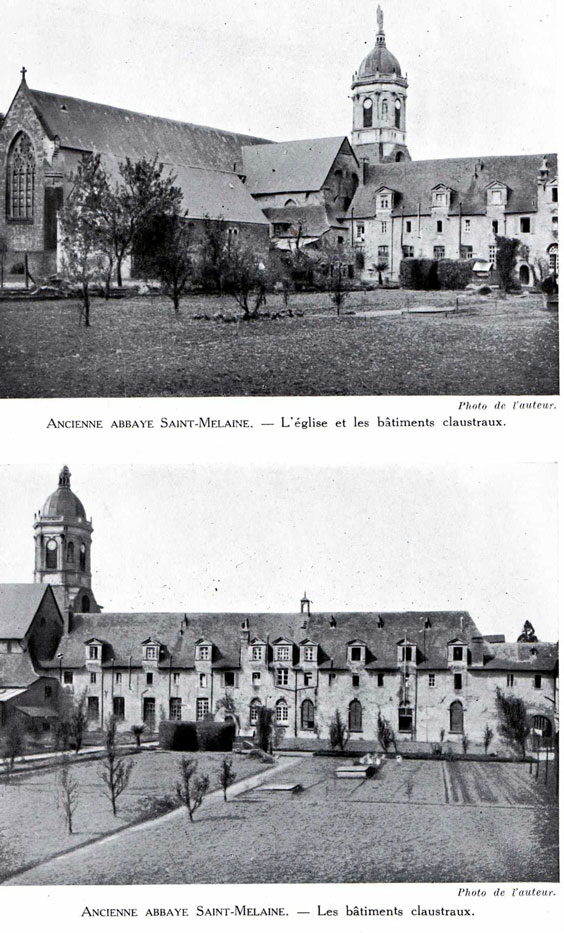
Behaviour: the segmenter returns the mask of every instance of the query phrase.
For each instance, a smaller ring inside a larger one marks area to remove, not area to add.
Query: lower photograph
[[[558,882],[558,641],[557,467],[549,463],[343,467],[267,467],[105,464],[0,465],[0,882],[7,885],[273,884],[356,882]]]

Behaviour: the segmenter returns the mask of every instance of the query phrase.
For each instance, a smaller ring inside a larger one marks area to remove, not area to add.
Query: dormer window
[[[315,662],[317,659],[317,645],[306,645],[302,647],[303,657],[303,662]]]
[[[502,206],[506,204],[507,200],[507,187],[500,182],[494,181],[487,189],[487,196],[488,204],[492,206]]]
[[[467,646],[464,644],[450,644],[449,647],[449,661],[457,663],[465,663],[467,660]]]
[[[290,661],[290,645],[278,645],[276,651],[276,661]]]
[[[417,649],[415,644],[406,642],[404,639],[397,647],[397,654],[398,664],[412,664],[416,663],[417,657]]]
[[[251,660],[256,661],[262,661],[263,657],[263,645],[254,645],[251,649]]]
[[[198,660],[203,661],[207,661],[211,660],[211,645],[198,645],[197,648],[196,656]]]
[[[350,662],[355,663],[365,663],[365,654],[366,648],[364,644],[358,643],[354,643],[348,645],[348,658]]]
[[[159,650],[160,646],[154,643],[145,645],[143,649],[144,660],[149,661],[155,661],[159,660]]]
[[[88,660],[99,660],[99,655],[100,649],[98,645],[89,645],[88,648]]]
[[[440,185],[432,190],[432,206],[436,208],[448,209],[450,206],[451,194],[451,190],[447,187],[443,185]]]

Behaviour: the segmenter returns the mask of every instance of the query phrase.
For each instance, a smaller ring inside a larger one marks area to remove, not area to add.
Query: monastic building
[[[522,244],[517,271],[522,285],[531,285],[558,269],[558,174],[556,154],[412,160],[407,145],[407,81],[400,64],[387,47],[382,9],[378,7],[375,45],[352,77],[353,123],[350,143],[345,137],[291,141],[283,143],[147,115],[28,88],[24,68],[21,82],[0,129],[0,240],[6,272],[21,269],[24,259],[36,281],[55,272],[62,262],[56,215],[68,192],[70,176],[85,153],[100,153],[111,176],[115,178],[124,159],[158,158],[176,178],[191,222],[196,226],[206,218],[222,218],[230,238],[241,237],[255,244],[288,251],[299,245],[314,250],[327,244],[347,244],[357,256],[356,266],[364,282],[377,281],[379,263],[387,279],[398,281],[401,259],[422,258],[472,260],[481,275],[495,274],[497,235],[519,238]]]
[[[557,645],[538,640],[529,621],[516,642],[507,643],[503,635],[482,635],[468,612],[423,609],[419,611],[314,612],[305,594],[296,613],[204,613],[191,611],[118,613],[101,611],[91,589],[90,556],[92,525],[80,500],[70,489],[70,471],[63,467],[56,487],[35,519],[35,584],[0,586],[0,712],[4,723],[14,714],[38,723],[47,735],[60,710],[60,693],[74,699],[85,695],[90,728],[99,731],[113,714],[124,731],[141,722],[152,733],[162,720],[234,719],[238,735],[252,736],[261,705],[274,709],[281,740],[301,740],[314,748],[319,739],[328,739],[330,724],[338,708],[354,737],[377,743],[379,713],[387,718],[400,740],[461,743],[464,737],[481,744],[486,724],[493,730],[492,751],[501,751],[502,743],[497,731],[496,688],[524,699],[537,741],[553,742],[557,696]]]

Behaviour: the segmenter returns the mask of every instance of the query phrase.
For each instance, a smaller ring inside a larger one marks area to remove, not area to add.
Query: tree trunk
[[[83,292],[84,314],[85,321],[84,322],[86,327],[90,326],[90,300],[88,283],[85,283],[83,287]]]
[[[117,286],[121,288],[122,286],[122,275],[121,271],[122,261],[123,257],[118,256],[116,266],[116,278]]]

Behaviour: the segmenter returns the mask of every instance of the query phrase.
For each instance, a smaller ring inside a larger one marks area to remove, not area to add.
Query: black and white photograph
[[[0,710],[3,738],[1,873],[4,885],[182,885],[413,882],[553,882],[558,880],[557,735],[558,674],[556,465],[552,464],[402,465],[332,469],[98,465],[0,466],[0,505],[3,533],[0,561]]]
[[[170,0],[165,5],[143,0],[2,0],[0,39],[0,394],[3,399],[71,397],[549,395],[558,394],[558,185],[557,146],[559,18],[557,1],[446,0],[345,3],[341,0],[238,0]]]

